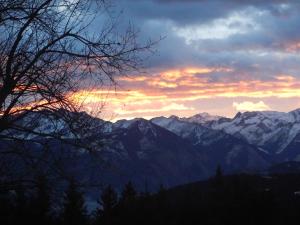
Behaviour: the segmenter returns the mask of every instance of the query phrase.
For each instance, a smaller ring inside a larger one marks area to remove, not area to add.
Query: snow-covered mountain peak
[[[211,115],[205,112],[204,113],[200,113],[190,117],[183,117],[181,118],[177,116],[173,115],[169,117],[157,117],[152,119],[151,121],[158,125],[166,128],[167,126],[169,130],[174,130],[179,129],[180,126],[186,126],[186,123],[194,123],[203,125],[209,122],[215,121],[220,119],[223,118],[223,117]]]
[[[254,111],[250,112],[238,113],[233,119],[226,121],[219,120],[211,124],[211,128],[219,130],[222,130],[227,133],[243,139],[249,143],[263,148],[269,148],[268,152],[269,151],[275,152],[279,153],[283,151],[286,147],[296,136],[300,131],[300,110],[295,110],[288,113],[283,112],[269,111]]]
[[[269,120],[269,122],[271,122],[275,124],[283,122],[286,122],[291,123],[296,122],[296,119],[293,113],[289,113],[273,111],[251,111],[249,112],[239,113],[234,117],[232,121],[238,122],[253,123],[258,123]]]
[[[162,117],[152,118],[151,122],[161,127],[165,128],[170,131],[176,133],[177,135],[182,132],[186,130],[186,129],[190,129],[191,124],[181,120],[180,118],[176,117],[168,117],[170,118]]]
[[[195,123],[204,124],[211,121],[215,121],[220,119],[221,118],[223,117],[207,114],[209,113],[203,112],[205,113],[199,113],[193,116],[187,118],[183,118],[181,119],[188,122]]]
[[[234,119],[238,118],[242,116],[242,114],[243,113],[239,112],[232,118]]]
[[[151,121],[141,118],[134,118],[136,119],[128,120],[121,120],[117,121],[114,125],[114,129],[121,129],[119,128],[128,129],[137,129],[143,134],[151,133],[154,135],[156,135],[156,128],[153,126],[155,126]]]
[[[179,119],[181,118],[175,115],[172,115],[168,118],[171,119]]]
[[[115,128],[113,129],[123,128],[127,128],[132,124],[135,122],[135,118],[134,120],[130,120],[122,119],[123,120],[119,120],[115,122],[113,126]]]
[[[268,153],[282,153],[300,134],[300,108],[289,112],[263,111],[242,112],[237,113],[235,117],[231,119],[218,116],[213,116],[207,113],[200,113],[190,117],[181,118],[177,116],[163,117],[158,117],[148,120],[141,118],[137,118],[130,120],[120,120],[114,123],[108,122],[91,116],[85,113],[78,113],[74,114],[76,120],[80,121],[84,120],[89,125],[88,129],[81,129],[80,137],[95,136],[102,134],[109,134],[119,130],[122,134],[127,132],[121,129],[130,129],[130,131],[139,135],[150,137],[155,136],[161,132],[161,127],[183,138],[192,138],[201,144],[206,143],[211,143],[211,140],[216,141],[218,137],[222,138],[229,134],[259,148]],[[62,116],[59,115],[54,117],[45,112],[41,113],[35,112],[26,116],[20,123],[31,125],[32,129],[36,132],[47,134],[60,133],[66,138],[73,138],[72,129],[64,119],[64,115],[70,112],[61,112]],[[25,140],[35,138],[35,135],[26,134]],[[14,136],[25,136],[24,132],[15,133],[10,135]]]
[[[300,121],[300,108],[289,112],[289,114],[293,116],[296,121]]]

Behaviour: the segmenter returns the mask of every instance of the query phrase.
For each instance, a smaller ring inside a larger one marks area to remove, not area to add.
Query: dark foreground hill
[[[249,175],[236,175],[224,177],[220,174],[215,177],[206,181],[198,182],[176,187],[168,190],[161,189],[158,193],[152,196],[144,196],[140,197],[124,208],[121,206],[116,206],[110,218],[109,224],[160,224],[169,225],[182,224],[225,225],[235,225],[282,224],[299,224],[300,216],[300,174],[287,174],[267,176]]]
[[[257,225],[261,224],[288,225],[299,224],[300,216],[300,174],[276,174],[267,176],[242,174],[229,176],[223,176],[221,170],[217,170],[215,177],[207,180],[179,186],[167,190],[162,187],[154,195],[147,192],[138,193],[133,185],[128,183],[119,196],[112,187],[107,187],[99,198],[98,209],[88,215],[82,194],[74,184],[69,185],[62,199],[52,198],[49,191],[45,193],[43,182],[39,181],[39,186],[36,190],[20,189],[13,193],[8,192],[0,194],[0,222],[7,225],[22,224],[72,225],[125,225],[130,224],[135,225],[151,225],[155,224],[168,225],[194,225],[198,224],[209,225]]]

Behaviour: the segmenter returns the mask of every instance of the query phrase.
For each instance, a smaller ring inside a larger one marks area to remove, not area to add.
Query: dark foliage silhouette
[[[106,224],[110,224],[114,219],[113,211],[115,206],[118,204],[118,196],[116,192],[111,185],[108,185],[104,190],[99,201],[98,202],[100,206],[96,211],[95,220],[95,225]]]
[[[71,180],[65,194],[63,204],[62,220],[63,224],[70,225],[83,225],[87,224],[87,212],[85,206],[84,198],[83,193],[80,192],[79,188],[76,184],[74,180]]]
[[[151,225],[155,224],[174,225],[180,224],[231,225],[278,224],[297,225],[300,218],[299,212],[300,208],[300,174],[288,174],[274,175],[266,177],[262,176],[241,174],[241,175],[222,176],[223,183],[221,189],[216,184],[216,177],[203,181],[180,186],[167,190],[161,186],[157,192],[146,195],[143,193],[137,194],[132,183],[128,183],[124,188],[120,198],[111,186],[107,186],[102,192],[99,207],[95,213],[87,213],[83,196],[75,182],[70,182],[62,202],[60,212],[50,213],[54,207],[48,199],[48,195],[44,192],[45,188],[45,181],[41,180],[40,188],[32,189],[20,187],[12,192],[2,192],[0,196],[0,218],[1,224],[10,225],[27,224],[72,225],[87,224],[98,225],[102,224],[109,225],[142,224]],[[36,212],[37,204],[42,208]],[[47,192],[51,193],[48,186]]]

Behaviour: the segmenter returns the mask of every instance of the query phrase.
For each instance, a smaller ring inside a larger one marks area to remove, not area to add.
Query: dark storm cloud
[[[232,10],[226,7],[222,2],[222,6],[218,3],[213,1],[209,2],[202,3],[189,1],[185,3],[177,2],[173,2],[169,4],[165,4],[157,2],[149,1],[133,1],[127,0],[123,6],[132,16],[139,18],[143,20],[147,19],[166,20],[170,20],[176,23],[183,25],[194,23],[204,23],[212,19],[225,16]],[[215,10],[207,10],[212,7]]]
[[[162,36],[166,37],[157,45],[158,53],[145,62],[148,68],[164,69],[189,66],[225,66],[235,68],[232,73],[223,75],[219,73],[212,76],[211,82],[222,79],[240,80],[255,79],[268,80],[279,74],[288,74],[300,77],[300,56],[300,7],[300,1],[268,0],[254,0],[250,1],[242,0],[147,0],[121,0],[115,1],[116,11],[123,11],[121,24],[126,25],[128,20],[132,22],[141,30],[140,40],[150,38],[156,39]]]
[[[254,7],[263,10],[267,10],[276,16],[283,16],[288,14],[288,10],[279,6],[286,5],[292,5],[294,9],[299,9],[300,2],[297,0],[289,0],[291,1],[283,0],[122,0],[117,3],[133,16],[142,19],[169,19],[176,23],[184,25],[196,23],[204,23],[211,20],[228,16],[231,13],[235,11],[250,7]]]

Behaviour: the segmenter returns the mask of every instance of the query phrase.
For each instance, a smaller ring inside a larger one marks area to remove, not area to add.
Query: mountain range
[[[244,172],[255,173],[265,171],[273,165],[290,161],[300,161],[300,109],[286,113],[271,111],[264,111],[237,113],[233,119],[201,113],[190,117],[181,118],[176,116],[164,117],[158,117],[148,120],[141,118],[111,122],[92,117],[85,113],[81,113],[81,117],[89,120],[93,128],[81,138],[91,145],[98,146],[96,152],[102,163],[100,167],[88,170],[93,174],[89,179],[98,180],[119,187],[130,180],[134,182],[138,189],[142,189],[146,187],[152,190],[163,184],[168,187],[204,179],[213,175],[218,165],[222,167],[223,171],[228,174]],[[26,116],[22,123],[34,119],[35,123],[33,130],[48,133],[59,130],[65,135],[65,139],[71,140],[74,138],[71,131],[61,119],[41,116],[38,111]],[[86,176],[87,170],[80,172],[81,164],[90,164],[86,151],[80,151],[80,160],[76,161],[76,167],[72,161],[72,171],[80,175],[82,180]],[[67,148],[68,145],[53,140],[52,148]],[[25,136],[28,141],[38,137],[33,135],[27,136],[23,133],[12,133],[16,136]]]

